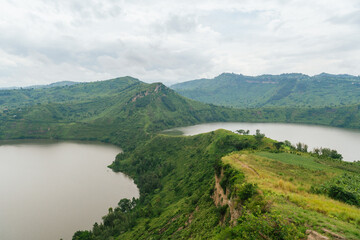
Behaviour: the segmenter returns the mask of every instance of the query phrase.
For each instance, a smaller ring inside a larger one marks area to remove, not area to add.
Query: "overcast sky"
[[[205,77],[213,77],[223,72],[241,73],[247,75],[273,74],[297,72],[313,75],[323,72],[360,75],[360,1],[356,0],[278,1],[236,0],[232,1],[172,0],[128,0],[63,0],[59,1],[47,0],[0,0],[0,87],[34,85],[66,80],[77,81],[87,81],[100,80],[129,75],[147,82],[161,81],[168,84]]]

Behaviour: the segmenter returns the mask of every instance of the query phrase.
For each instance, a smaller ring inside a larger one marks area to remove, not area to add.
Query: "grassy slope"
[[[313,193],[311,186],[320,186],[325,182],[337,177],[345,173],[352,174],[352,173],[333,166],[330,161],[321,162],[317,159],[306,155],[302,156],[286,153],[252,152],[245,151],[227,156],[223,158],[224,162],[245,173],[248,182],[256,183],[264,193],[267,200],[273,202],[273,209],[290,218],[303,223],[307,227],[323,233],[324,228],[340,234],[350,239],[356,239],[360,238],[360,233],[359,229],[360,221],[360,209],[356,207],[332,199],[326,196]],[[353,165],[358,174],[360,170],[359,166]]]
[[[203,79],[185,82],[173,85],[172,88],[181,94],[192,99],[212,104],[237,107],[241,108],[278,107],[313,107],[336,106],[350,105],[359,103],[360,97],[359,93],[360,83],[359,77],[344,75],[338,75],[322,74],[311,77],[301,74],[265,75],[254,77],[232,74],[223,74],[212,79]]]
[[[112,210],[105,216],[103,224],[96,224],[92,232],[88,232],[87,238],[76,238],[84,239],[155,239],[303,239],[308,228],[325,234],[324,228],[351,239],[359,239],[360,208],[331,199],[325,195],[312,193],[311,186],[319,185],[344,173],[353,174],[341,168],[343,164],[350,165],[352,169],[360,172],[360,165],[338,162],[334,165],[331,160],[318,159],[306,153],[300,153],[283,148],[280,153],[274,153],[273,141],[265,138],[260,143],[252,136],[240,136],[224,130],[209,133],[188,137],[159,135],[144,145],[139,147],[132,152],[119,155],[111,167],[115,170],[124,172],[133,177],[141,192],[141,196],[132,210],[122,211],[120,207]],[[222,169],[220,184],[228,189],[227,196],[232,198],[238,213],[236,226],[232,225],[229,207],[214,206],[214,175]],[[254,192],[249,193],[246,187],[250,185],[254,186]]]

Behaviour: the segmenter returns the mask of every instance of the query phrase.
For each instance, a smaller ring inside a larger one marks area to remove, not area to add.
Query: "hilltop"
[[[340,106],[358,104],[360,101],[360,77],[348,75],[333,75],[324,73],[317,75],[311,77],[307,75],[294,73],[277,75],[263,75],[254,77],[230,73],[224,73],[212,79],[202,79],[189,81],[173,85],[170,87],[182,95],[189,98],[203,102],[218,105],[242,108],[284,107],[291,107],[312,108]]]

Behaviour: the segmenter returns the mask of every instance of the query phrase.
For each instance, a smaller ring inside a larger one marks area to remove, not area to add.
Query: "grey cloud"
[[[127,50],[116,57],[104,56],[100,56],[98,59],[98,63],[105,71],[114,71],[119,74],[121,73],[125,75],[139,75],[135,72],[142,72],[148,76],[148,80],[153,81],[172,81],[176,80],[181,76],[185,75],[189,77],[193,76],[212,68],[212,62],[210,57],[200,52],[192,51],[173,52],[173,51],[159,47],[136,46],[138,48],[126,48]],[[161,72],[167,72],[167,75],[159,76]],[[178,75],[172,75],[176,72]],[[173,74],[169,74],[170,71]]]
[[[173,31],[176,32],[184,33],[189,32],[195,29],[197,24],[196,20],[194,16],[188,16],[190,15],[184,16],[176,15],[172,15],[167,21],[165,25],[166,25],[166,29],[171,32]]]
[[[168,16],[167,16],[165,20],[161,22],[157,22],[155,23],[151,26],[154,31],[155,32],[159,34],[186,34],[196,30],[198,23],[195,15],[186,15],[172,14]]]
[[[168,83],[203,77],[211,77],[225,71],[253,75],[294,71],[312,75],[330,69],[358,75],[360,60],[357,56],[360,48],[359,7],[356,0],[348,0],[345,5],[339,2],[319,1],[311,4],[301,1],[204,1],[143,1],[91,0],[87,1],[73,0],[55,1],[47,0],[31,2],[18,0],[17,4],[6,1],[0,11],[0,86],[30,85],[63,80],[78,80],[89,81],[125,75],[131,75],[145,81],[163,81]],[[354,9],[351,14],[348,9]]]
[[[347,14],[334,17],[333,17],[327,20],[330,22],[336,24],[348,25],[349,24],[360,25],[360,10],[357,10]]]

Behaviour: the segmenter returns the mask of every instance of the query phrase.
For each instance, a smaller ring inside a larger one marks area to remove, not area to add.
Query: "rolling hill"
[[[207,122],[226,121],[272,122],[284,122],[318,124],[351,128],[360,128],[360,105],[337,107],[313,108],[273,108],[251,109],[232,109],[199,102],[183,97],[171,89],[160,83],[147,84],[130,77],[123,77],[104,81],[38,89],[0,90],[0,139],[27,139],[31,138],[52,139],[98,140],[119,145],[125,149],[135,147],[136,143],[144,141],[160,131],[175,127],[184,126]]]
[[[147,84],[130,77],[124,77],[110,80],[91,83],[84,83],[68,86],[39,89],[28,89],[6,90],[0,91],[0,99],[3,103],[3,107],[0,111],[0,139],[23,139],[27,138],[56,139],[99,140],[119,145],[124,148],[133,148],[136,144],[149,138],[155,133],[168,128],[189,125],[203,122],[237,120],[239,114],[231,110],[205,104],[184,98],[161,83]]]
[[[201,79],[175,84],[170,87],[185,97],[203,102],[218,105],[240,108],[284,107],[291,107],[312,108],[340,106],[358,104],[360,101],[360,78],[349,75],[334,75],[323,73],[312,77],[302,74],[263,75],[254,77],[228,73],[224,73],[212,79]]]

